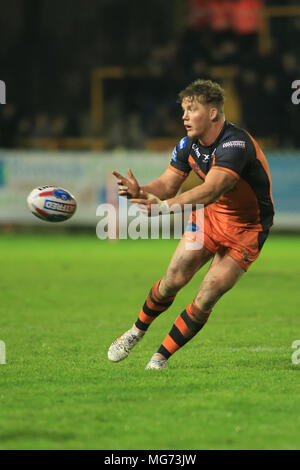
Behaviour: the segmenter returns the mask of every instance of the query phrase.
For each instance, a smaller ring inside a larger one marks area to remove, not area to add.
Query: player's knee
[[[219,298],[225,293],[233,286],[231,285],[230,285],[226,279],[214,278],[211,279],[206,281],[203,285],[199,292],[200,293],[206,292],[209,296]]]
[[[228,290],[228,286],[221,282],[216,283],[215,281],[210,283],[206,283],[202,287],[197,294],[195,301],[196,305],[197,305],[204,310],[211,310],[216,303],[224,294]]]
[[[183,274],[177,271],[175,272],[169,272],[165,278],[164,277],[162,283],[161,287],[161,291],[162,295],[168,296],[173,295],[176,293],[183,287],[187,284],[188,280]]]

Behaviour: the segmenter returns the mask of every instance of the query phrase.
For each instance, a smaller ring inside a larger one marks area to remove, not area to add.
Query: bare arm
[[[197,204],[208,205],[216,201],[223,194],[233,188],[237,180],[237,178],[232,174],[226,171],[214,169],[208,173],[204,183],[178,196],[169,198],[169,199],[163,201],[164,207],[170,207],[175,204],[179,205],[183,209],[185,204],[192,204],[195,209]],[[162,200],[153,198],[148,200],[140,199],[133,199],[132,202],[144,205],[149,216],[151,212],[151,205],[156,204],[162,205]]]
[[[234,175],[226,171],[214,169],[207,174],[206,178],[204,183],[174,198],[171,198],[167,200],[168,205],[170,206],[175,203],[180,205],[182,207],[186,204],[190,204],[194,205],[199,204],[208,205],[214,202],[225,193],[234,187],[237,179]]]
[[[145,186],[142,186],[141,189],[143,192],[150,193],[158,197],[159,199],[164,200],[174,197],[177,193],[186,178],[186,176],[175,172],[169,169],[165,169],[167,170],[158,178],[154,180]]]
[[[147,198],[147,193],[151,193],[160,199],[166,199],[175,196],[183,183],[187,176],[178,173],[168,169],[158,178],[146,185],[141,187],[139,185],[130,168],[128,171],[128,177],[123,177],[120,173],[113,171],[114,176],[117,178],[117,183],[119,187],[119,195],[124,196],[130,199],[133,198]]]

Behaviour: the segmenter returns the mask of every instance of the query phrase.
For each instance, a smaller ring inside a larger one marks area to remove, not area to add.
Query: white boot
[[[109,348],[108,353],[108,359],[113,362],[118,362],[126,358],[129,354],[131,350],[143,337],[145,333],[138,332],[133,326],[131,329],[125,332],[122,336],[118,338],[113,342]]]

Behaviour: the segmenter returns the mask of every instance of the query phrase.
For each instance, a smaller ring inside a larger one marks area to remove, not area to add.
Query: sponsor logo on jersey
[[[46,199],[44,203],[44,208],[50,210],[58,211],[59,212],[63,212],[72,213],[74,209],[74,206],[70,204],[66,204],[54,201],[48,200]]]
[[[175,161],[177,160],[177,150],[175,146],[174,149],[172,153],[172,160]]]
[[[179,149],[181,150],[186,147],[187,143],[187,137],[185,137],[181,139],[179,143]]]
[[[201,153],[197,145],[197,144],[194,143],[192,146],[192,148],[195,152],[198,158],[201,158]]]
[[[205,164],[206,163],[208,162],[210,158],[210,154],[201,154],[201,153],[197,145],[197,144],[194,143],[192,146],[192,149],[195,151],[196,155],[199,159],[202,158],[202,160]]]
[[[240,140],[236,140],[234,141],[230,141],[223,143],[223,148],[232,147],[246,148],[245,147],[245,141]]]

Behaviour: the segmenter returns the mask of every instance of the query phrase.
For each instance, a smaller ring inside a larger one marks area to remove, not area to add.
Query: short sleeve
[[[169,166],[170,169],[183,175],[188,175],[191,170],[191,168],[188,162],[189,151],[191,146],[188,137],[184,137],[174,148]]]
[[[233,174],[238,178],[240,177],[247,162],[247,156],[246,141],[242,140],[232,140],[225,142],[221,143],[217,148],[214,155],[212,168],[218,169],[219,168],[229,172]]]

